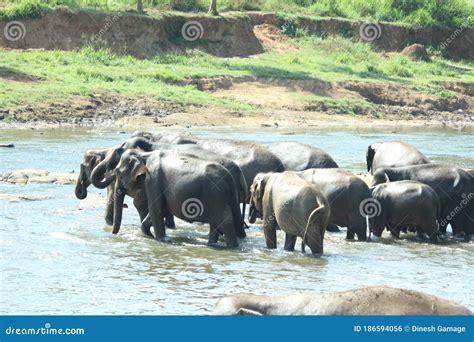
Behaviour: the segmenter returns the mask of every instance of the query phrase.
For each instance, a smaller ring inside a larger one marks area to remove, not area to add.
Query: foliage
[[[472,0],[218,0],[218,8],[220,12],[232,10],[237,11],[259,10],[266,11],[283,12],[301,15],[339,17],[357,20],[371,20],[406,23],[425,26],[474,27],[474,8]],[[66,6],[73,9],[126,10],[136,10],[136,0],[19,0],[0,0],[7,7],[0,11],[0,17],[7,18],[15,18],[40,14],[44,9],[59,6]],[[209,0],[142,0],[145,10],[155,9],[162,10],[187,11],[197,11],[206,12],[209,5]]]

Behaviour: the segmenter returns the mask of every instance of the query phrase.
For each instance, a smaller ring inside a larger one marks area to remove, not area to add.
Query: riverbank
[[[226,37],[213,37],[197,44],[189,43],[176,28],[187,16],[178,16],[174,31],[165,33],[183,42],[185,49],[169,49],[163,44],[154,44],[164,48],[140,59],[114,49],[99,49],[95,46],[72,45],[67,48],[75,51],[45,51],[53,47],[29,36],[41,49],[33,50],[17,44],[17,49],[0,49],[0,128],[96,126],[122,129],[140,127],[160,128],[219,127],[278,128],[297,129],[306,127],[361,125],[381,126],[448,127],[454,130],[472,132],[474,121],[474,65],[471,60],[455,62],[445,59],[433,49],[421,56],[404,51],[385,51],[359,37],[336,35],[337,27],[332,35],[320,35],[315,31],[319,26],[293,31],[281,26],[277,16],[250,13],[247,21],[234,15],[227,26],[227,17],[203,18],[217,26],[211,31]],[[66,43],[70,40],[66,31],[53,31],[45,39]],[[247,57],[227,57],[237,51],[244,52],[243,45],[254,50],[244,53]],[[117,34],[112,27],[105,32],[115,39]],[[245,26],[246,34],[239,33],[241,24]],[[53,17],[51,25],[63,19]],[[398,37],[394,30],[385,33]],[[79,21],[82,17],[70,14]],[[224,26],[228,35],[220,31]],[[390,36],[385,36],[385,41],[391,41]],[[146,53],[148,48],[137,49]]]

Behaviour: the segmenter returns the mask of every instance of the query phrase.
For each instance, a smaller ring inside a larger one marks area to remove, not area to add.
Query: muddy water
[[[206,314],[211,310],[217,298],[225,294],[244,291],[271,294],[282,294],[291,291],[333,291],[371,285],[388,285],[421,290],[458,301],[474,309],[473,280],[474,244],[455,243],[441,246],[415,243],[409,239],[395,241],[388,238],[382,243],[346,242],[343,233],[327,233],[324,257],[312,258],[299,252],[289,253],[282,251],[283,236],[279,235],[280,249],[272,251],[265,250],[262,232],[256,224],[249,229],[248,236],[237,251],[217,250],[206,247],[207,226],[178,222],[178,230],[168,231],[171,243],[158,243],[140,237],[137,215],[131,207],[124,210],[124,225],[119,235],[113,236],[102,218],[103,211],[101,199],[105,192],[90,188],[88,200],[80,201],[74,197],[74,185],[37,184],[28,186],[0,184],[0,192],[31,197],[40,200],[24,202],[0,201],[0,313],[24,314]],[[473,135],[448,132],[425,132],[379,133],[346,131],[305,133],[290,135],[271,133],[244,133],[224,131],[195,132],[204,137],[223,137],[264,141],[295,140],[313,144],[327,150],[341,166],[356,171],[364,171],[365,146],[376,141],[402,139],[418,147],[433,159],[466,167],[474,167]],[[123,134],[92,131],[2,131],[0,142],[15,142],[16,149],[0,149],[0,173],[22,168],[38,168],[64,172],[77,171],[83,151],[89,148],[107,147],[125,139]]]

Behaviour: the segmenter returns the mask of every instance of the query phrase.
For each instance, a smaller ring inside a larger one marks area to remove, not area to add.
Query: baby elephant
[[[302,251],[304,252],[305,243],[309,246],[313,254],[322,254],[324,234],[330,217],[330,209],[327,199],[318,191],[316,187],[290,172],[281,173],[261,173],[257,174],[251,187],[251,194],[249,218],[250,223],[254,223],[257,217],[263,218],[263,227],[266,240],[267,248],[277,248],[276,228],[282,229],[286,234],[284,250],[294,251],[297,236],[302,238]]]
[[[399,237],[400,230],[404,230],[408,227],[416,229],[417,238],[423,241],[438,242],[439,231],[437,221],[440,206],[438,197],[435,191],[428,185],[415,181],[399,181],[386,183],[375,186],[372,190],[373,197],[379,209],[374,218],[375,228],[372,232],[376,238],[380,238],[385,226],[394,236]]]

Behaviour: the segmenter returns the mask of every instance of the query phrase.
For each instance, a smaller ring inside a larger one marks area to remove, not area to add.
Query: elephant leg
[[[107,200],[105,212],[104,216],[105,218],[106,223],[111,226],[113,225],[114,205],[114,201],[115,199],[113,186],[109,186],[108,188],[107,186]]]
[[[354,240],[355,236],[355,232],[353,228],[351,227],[347,227],[346,238],[348,240]]]
[[[263,227],[266,243],[267,248],[270,249],[276,249],[277,247],[277,240],[276,231],[278,227],[278,224],[275,217],[273,213],[264,212],[263,219]]]
[[[354,232],[357,236],[358,241],[366,241],[367,239],[367,232],[366,223],[364,222],[360,222],[356,225],[352,226],[350,226],[350,230]]]
[[[160,241],[164,239],[166,235],[166,231],[164,221],[164,217],[161,206],[161,202],[160,201],[152,202],[154,201],[149,201],[149,212],[154,230],[155,236],[155,240]]]
[[[210,225],[210,230],[208,238],[208,245],[212,246],[213,245],[217,244],[219,236],[219,232],[217,228],[211,224]]]
[[[174,216],[171,214],[169,214],[165,216],[165,226],[170,229],[176,229],[176,226],[174,220]]]
[[[340,232],[340,230],[338,226],[334,224],[328,224],[328,227],[327,225],[326,231],[331,232]]]
[[[151,233],[151,222],[150,217],[148,214],[149,210],[148,209],[148,204],[146,201],[137,199],[138,198],[134,198],[133,203],[139,215],[141,224],[141,230],[144,236],[152,238],[154,238],[154,237]]]
[[[213,235],[212,231],[212,227],[216,227],[216,230],[221,231],[224,235],[225,240],[227,248],[234,248],[238,247],[238,240],[236,234],[233,217],[232,209],[229,204],[222,211],[221,208],[216,208],[210,215],[210,222],[211,230],[210,235]]]
[[[296,244],[297,236],[286,233],[285,238],[284,250],[289,251],[294,251],[295,245]]]

